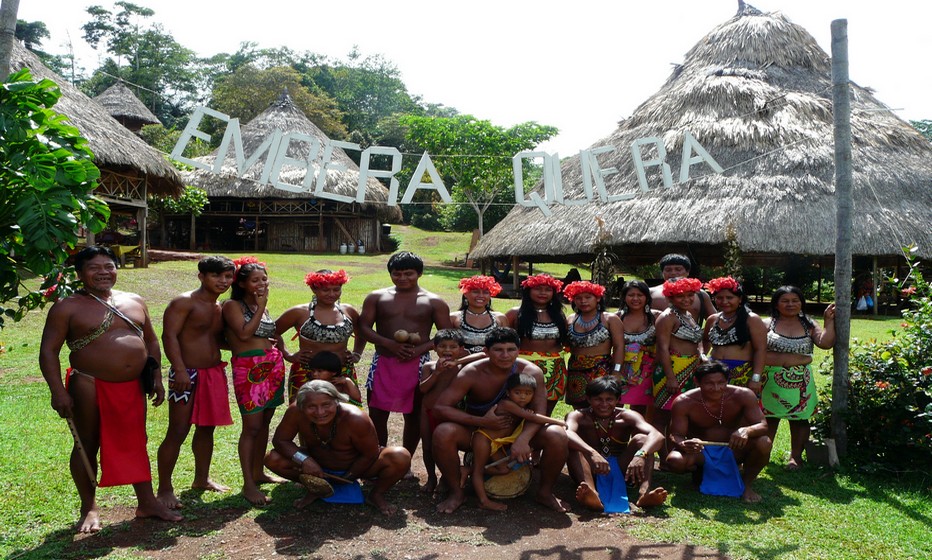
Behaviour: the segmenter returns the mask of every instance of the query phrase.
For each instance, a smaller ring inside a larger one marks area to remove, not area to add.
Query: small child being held
[[[314,354],[306,367],[309,373],[308,375],[311,380],[319,379],[330,382],[342,393],[346,394],[350,398],[350,403],[362,408],[361,394],[357,385],[350,379],[342,375],[343,366],[338,355],[332,352],[326,351],[321,351]]]
[[[473,433],[472,444],[473,456],[472,479],[475,492],[480,501],[480,508],[503,512],[508,507],[504,504],[491,500],[486,493],[484,483],[487,475],[500,475],[510,473],[511,467],[504,461],[497,465],[486,465],[491,461],[503,460],[507,458],[506,446],[514,442],[522,432],[525,421],[538,424],[554,424],[566,428],[566,423],[562,420],[539,414],[529,408],[534,398],[537,382],[533,376],[522,373],[508,377],[506,384],[506,394],[497,404],[494,409],[494,415],[510,417],[511,423],[509,427],[497,430],[478,429]]]

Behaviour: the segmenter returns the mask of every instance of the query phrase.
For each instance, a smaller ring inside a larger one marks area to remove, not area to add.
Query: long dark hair
[[[247,263],[237,268],[235,275],[234,281],[231,287],[231,295],[229,299],[241,301],[245,298],[246,292],[244,288],[240,286],[240,282],[247,280],[251,274],[253,272],[257,270],[267,271],[265,267],[259,263]]]
[[[799,319],[805,325],[811,327],[815,324],[811,318],[804,313],[806,301],[801,289],[795,286],[789,285],[784,285],[776,289],[772,297],[771,302],[770,311],[772,319],[777,319],[780,315],[778,308],[778,300],[784,295],[791,293],[797,295],[801,303]]]
[[[645,282],[638,280],[630,280],[625,283],[620,291],[621,305],[618,313],[619,317],[623,319],[629,310],[626,301],[626,295],[630,290],[635,289],[639,291],[645,295],[646,299],[645,307],[644,311],[647,316],[648,325],[653,325],[655,320],[653,313],[651,311],[652,299],[649,286]]]
[[[750,331],[748,326],[748,322],[750,310],[747,304],[747,296],[741,284],[737,282],[737,286],[733,288],[723,288],[718,291],[730,291],[740,298],[739,305],[736,314],[734,325],[737,341],[740,346],[743,346],[750,341]],[[714,293],[712,296],[714,302]]]
[[[530,340],[537,314],[536,309],[530,295],[532,288],[522,288],[522,300],[518,312],[516,329],[522,340]],[[560,338],[558,342],[562,344],[566,341],[568,332],[567,322],[559,294],[554,289],[553,296],[547,306],[547,311],[552,321],[556,323],[560,334]]]

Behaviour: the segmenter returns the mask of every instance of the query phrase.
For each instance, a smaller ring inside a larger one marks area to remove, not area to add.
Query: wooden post
[[[872,263],[872,299],[873,303],[872,307],[873,315],[878,316],[879,300],[879,291],[880,281],[878,269],[878,257],[874,255]]]
[[[835,147],[834,154],[836,210],[836,237],[834,277],[836,313],[835,317],[836,341],[833,351],[834,366],[832,390],[831,423],[832,433],[839,455],[845,457],[847,445],[846,424],[842,415],[847,411],[849,387],[848,375],[850,336],[852,261],[851,236],[852,184],[850,111],[849,88],[847,19],[838,19],[831,22],[831,38],[834,131]]]
[[[148,257],[147,244],[148,246],[147,229],[147,207],[137,209],[137,226],[140,232],[139,238],[140,244],[140,258],[141,264],[134,265],[134,269],[136,267],[146,268],[149,262]]]
[[[191,217],[190,225],[189,246],[189,250],[193,252],[196,250],[196,217],[192,212]]]
[[[5,80],[8,76],[10,72],[11,60],[13,45],[15,41],[15,30],[18,14],[19,0],[3,0],[0,4],[0,80]]]
[[[513,288],[515,292],[520,294],[520,289],[519,266],[520,262],[519,257],[516,255],[512,257],[512,266],[513,284]]]

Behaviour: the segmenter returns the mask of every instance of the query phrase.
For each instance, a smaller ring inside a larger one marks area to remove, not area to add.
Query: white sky
[[[210,0],[132,0],[157,12],[151,21],[161,23],[178,42],[203,56],[236,51],[242,41],[254,41],[261,47],[285,46],[343,58],[356,44],[364,55],[381,53],[398,65],[409,92],[503,126],[531,120],[558,127],[562,133],[542,147],[565,157],[594,144],[614,130],[618,122],[656,92],[688,50],[717,25],[735,15],[737,0],[574,1],[474,0],[469,2],[360,0],[343,4],[347,9],[336,12],[341,3],[286,0],[263,0],[251,3]],[[905,119],[932,118],[932,75],[927,66],[932,50],[932,35],[926,30],[932,21],[932,3],[904,0],[757,0],[750,3],[763,11],[780,11],[813,34],[824,51],[830,52],[830,24],[833,19],[848,18],[850,76],[854,82],[874,89],[878,98]],[[84,8],[95,3],[112,10],[112,0],[20,0],[19,19],[45,22],[53,36],[42,44],[47,52],[63,54],[69,37],[86,70],[98,67],[97,56],[81,38],[81,25],[90,19]]]

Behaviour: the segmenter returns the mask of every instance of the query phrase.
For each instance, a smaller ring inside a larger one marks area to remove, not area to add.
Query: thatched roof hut
[[[330,251],[345,243],[362,241],[364,246],[378,248],[381,233],[380,222],[398,222],[403,218],[399,206],[387,206],[388,189],[375,178],[368,179],[364,203],[342,203],[316,197],[311,193],[285,191],[260,181],[264,160],[258,161],[239,178],[232,148],[227,152],[220,174],[208,170],[195,170],[184,174],[186,184],[206,189],[210,202],[204,218],[237,217],[255,221],[257,231],[262,229],[258,224],[263,221],[269,224],[265,240],[260,242],[262,233],[254,237],[255,249],[311,251]],[[293,102],[286,90],[270,107],[241,128],[244,154],[251,155],[276,130],[286,133],[299,133],[316,138],[320,143],[322,151],[329,139]],[[359,179],[359,167],[339,148],[334,148],[331,162],[344,167],[345,171],[327,170],[325,192],[355,197]],[[282,182],[300,186],[308,172],[319,173],[319,154],[309,170],[294,166],[284,165],[279,176]],[[307,158],[308,143],[291,141],[286,156],[296,159]],[[216,151],[209,156],[197,159],[212,166],[218,156]],[[204,237],[214,237],[218,234],[205,231]],[[239,230],[240,237],[250,237]]]
[[[159,119],[153,114],[125,84],[121,79],[93,99],[105,108],[109,114],[131,131],[138,132],[144,125],[160,123]]]
[[[708,262],[721,259],[730,230],[747,263],[782,254],[832,256],[835,244],[834,148],[830,59],[807,31],[779,13],[763,13],[742,3],[738,13],[705,36],[686,55],[660,90],[636,109],[612,134],[593,146],[614,145],[616,151],[598,157],[602,168],[616,167],[619,172],[604,178],[607,194],[637,193],[632,199],[613,203],[594,202],[580,206],[551,205],[552,217],[545,217],[538,209],[518,206],[482,239],[471,256],[477,258],[516,256],[547,262],[584,260],[606,245],[629,264],[650,264],[670,249],[706,250]],[[921,255],[932,256],[932,144],[882,104],[868,90],[851,83],[851,124],[853,140],[853,251],[855,255],[900,256],[903,244],[918,243]],[[641,192],[630,148],[636,138],[662,137],[673,174],[674,187],[665,189],[656,167],[648,168],[649,191]],[[717,175],[706,164],[692,166],[690,182],[676,184],[685,131],[691,132],[725,170]],[[567,200],[585,198],[579,155],[562,161],[563,188]]]

